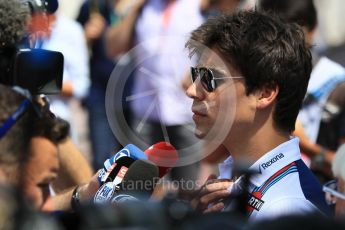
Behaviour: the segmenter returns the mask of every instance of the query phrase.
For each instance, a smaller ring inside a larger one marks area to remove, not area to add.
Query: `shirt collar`
[[[285,166],[302,158],[301,157],[299,146],[299,138],[295,137],[288,141],[283,143],[264,155],[251,166],[250,165],[249,171],[257,173],[250,177],[250,182],[256,186],[260,186],[267,180],[275,173]]]
[[[230,155],[223,163],[218,164],[219,171],[219,175],[218,179],[231,179],[232,177],[233,163],[233,159]]]

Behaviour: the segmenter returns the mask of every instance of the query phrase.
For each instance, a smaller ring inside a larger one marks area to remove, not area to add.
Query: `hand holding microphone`
[[[108,159],[104,162],[104,167],[99,171],[98,176],[98,180],[101,186],[98,190],[94,197],[94,203],[104,203],[109,202],[115,193],[115,191],[119,190],[119,186],[126,174],[132,163],[139,159],[147,159],[146,155],[138,148],[131,144],[129,144],[122,149],[112,157]]]
[[[143,195],[145,190],[145,193],[151,195],[158,178],[163,177],[176,163],[178,156],[176,149],[170,144],[166,142],[160,142],[153,145],[145,151],[145,153],[135,146],[131,144],[126,146],[112,157],[104,162],[104,167],[99,172],[98,180],[102,186],[97,192],[94,198],[95,203],[102,203],[109,202],[112,197],[123,190],[129,191],[131,193],[133,192],[128,189],[128,185],[132,185],[135,191],[138,191],[138,183],[148,183],[152,185],[150,189],[147,188],[138,192]],[[129,199],[128,194],[120,196],[121,200],[125,200]],[[153,167],[159,170],[159,174],[155,175]],[[144,160],[148,160],[154,163],[153,165]],[[155,165],[162,166],[157,168],[158,167]]]
[[[150,162],[143,160],[135,160],[124,173],[123,178],[120,183],[116,184],[114,181],[105,183],[97,192],[94,198],[94,203],[105,203],[110,201],[110,199],[112,203],[122,203],[129,200],[133,201],[136,200],[147,200],[152,194],[156,184],[159,177],[158,169],[155,165]]]
[[[134,161],[140,159],[147,160],[147,156],[138,148],[134,145],[132,144],[128,144],[122,149],[112,157],[108,159],[104,162],[104,166],[100,171],[99,169],[98,178],[100,185],[102,185],[106,182],[109,182],[115,180],[117,174],[121,168],[126,167],[128,168]]]
[[[133,144],[129,144],[126,146],[112,157],[108,159],[104,162],[104,167],[99,172],[99,182],[102,184],[107,181],[108,182],[110,181],[109,176],[113,179],[110,174],[115,168],[117,160],[123,157],[129,157],[125,159],[131,158],[134,160],[148,160],[152,162],[159,167],[159,177],[163,177],[172,167],[174,167],[178,159],[178,154],[175,148],[170,144],[166,142],[160,142],[153,145],[143,152]],[[114,171],[117,172],[117,170]],[[114,173],[111,174],[114,175]]]

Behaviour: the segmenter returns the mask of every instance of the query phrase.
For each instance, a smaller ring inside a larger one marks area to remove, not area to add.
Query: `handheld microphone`
[[[94,197],[94,203],[105,203],[109,201],[113,195],[114,195],[115,191],[119,189],[119,184],[121,183],[130,167],[135,160],[129,157],[125,156],[123,156],[116,161],[102,177],[101,179],[101,183],[102,185],[98,190]]]
[[[159,174],[157,166],[147,161],[141,160],[137,160],[132,163],[119,187],[119,188],[112,200],[112,203],[123,203],[124,199],[125,201],[132,200],[130,201],[139,200],[145,200],[149,199],[152,193],[159,178]]]
[[[126,157],[127,161],[129,161],[128,158],[133,159],[132,164],[134,160],[142,159],[146,160],[147,156],[138,148],[132,144],[129,144],[126,146],[118,152],[112,157],[108,159],[104,162],[104,166],[100,171],[99,169],[98,180],[101,185],[102,185],[107,181],[107,177],[111,174],[113,175],[119,171],[112,173],[113,170],[116,165],[114,165],[118,160],[124,157]]]
[[[176,149],[170,143],[166,142],[160,142],[153,145],[146,150],[145,151],[145,155],[146,153],[148,159],[156,165],[158,166],[159,170],[159,177],[162,177],[167,173],[175,166],[178,159],[178,153]]]
[[[132,144],[128,144],[122,149],[118,152],[112,157],[108,159],[104,162],[104,168],[108,170],[111,165],[116,162],[119,158],[124,157],[124,156],[129,157],[135,160],[142,159],[146,160],[147,159],[148,159],[144,152],[134,145]]]
[[[129,157],[125,156],[124,156],[120,158],[115,162],[113,164],[104,175],[101,180],[102,183],[112,182],[116,185],[120,183],[124,177],[128,169],[135,160]]]

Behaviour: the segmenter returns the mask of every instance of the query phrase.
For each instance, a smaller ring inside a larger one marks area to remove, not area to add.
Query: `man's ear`
[[[257,95],[257,109],[264,109],[272,105],[276,99],[279,92],[279,90],[278,86],[274,86],[276,87],[264,87],[260,90],[258,90]]]

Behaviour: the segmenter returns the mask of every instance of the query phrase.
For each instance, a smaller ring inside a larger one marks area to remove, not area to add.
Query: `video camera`
[[[28,49],[28,42],[24,42],[16,47],[6,47],[0,48],[0,83],[12,86],[16,85],[29,90],[33,94],[56,94],[60,92],[62,87],[63,67],[64,58],[62,53],[40,49]],[[23,4],[27,4],[32,16],[36,14],[45,14],[54,13],[58,7],[58,0],[22,0]],[[24,48],[18,48],[20,47],[26,47]]]

